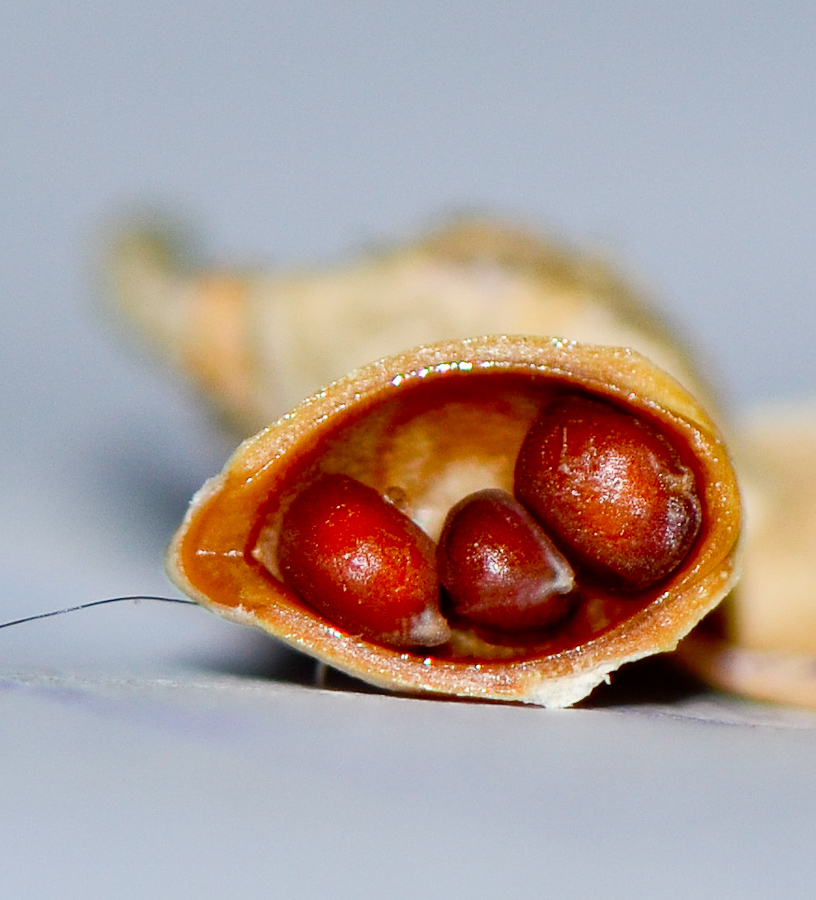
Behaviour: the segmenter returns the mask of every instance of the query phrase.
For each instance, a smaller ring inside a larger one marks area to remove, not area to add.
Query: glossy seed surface
[[[473,494],[458,503],[449,513],[437,547],[437,563],[440,580],[457,615],[464,619],[505,632],[518,632],[546,628],[559,622],[572,610],[573,598],[568,597],[574,586],[572,569],[529,513],[508,492],[489,489]]]
[[[541,412],[528,431],[518,456],[515,471],[515,496],[534,516],[574,565],[584,567],[613,586],[630,590],[643,590],[673,573],[685,559],[701,526],[701,509],[692,471],[683,464],[671,443],[650,424],[607,403],[571,393],[555,400]]]
[[[283,518],[278,547],[278,563],[285,582],[308,604],[334,623],[348,630],[395,646],[436,645],[448,640],[450,630],[438,609],[438,581],[436,576],[434,544],[428,536],[398,509],[384,500],[377,491],[346,475],[334,474],[320,477],[296,496]]]

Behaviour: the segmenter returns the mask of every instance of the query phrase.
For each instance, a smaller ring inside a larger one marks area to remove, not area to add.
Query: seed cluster
[[[575,610],[584,578],[620,592],[636,594],[666,579],[683,564],[700,529],[702,515],[693,475],[670,442],[652,425],[607,403],[577,394],[564,394],[543,408],[528,430],[516,459],[513,494],[491,488],[464,498],[449,511],[437,545],[410,518],[372,488],[344,474],[323,474],[295,497],[282,519],[277,559],[284,581],[306,603],[335,624],[384,644],[400,647],[442,645],[450,639],[450,619],[508,634],[523,634],[557,627]]]

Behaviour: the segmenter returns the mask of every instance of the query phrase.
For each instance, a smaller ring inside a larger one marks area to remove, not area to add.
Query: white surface
[[[3,692],[3,731],[26,735],[26,742],[9,742],[4,754],[3,804],[16,812],[0,826],[4,851],[4,889],[10,896],[109,897],[492,897],[496,896],[727,897],[809,896],[813,886],[812,827],[816,790],[812,773],[813,731],[708,724],[694,719],[653,718],[610,711],[551,711],[430,702],[284,688],[271,683],[195,678],[182,683],[72,682],[62,677],[58,682],[10,683]]]
[[[107,220],[132,206],[158,202],[198,223],[214,255],[228,261],[318,260],[415,229],[463,206],[500,210],[612,248],[651,284],[700,345],[737,405],[816,391],[813,357],[812,244],[815,193],[816,10],[805,4],[323,3],[11,3],[0,8],[0,218],[1,616],[6,619],[113,594],[167,591],[160,554],[191,493],[232,449],[194,399],[121,340],[94,303],[94,255]],[[2,893],[17,898],[471,896],[738,897],[810,896],[816,873],[811,839],[816,825],[816,718],[679,692],[670,704],[627,704],[627,695],[611,695],[608,706],[562,712],[412,700],[307,687],[304,666],[266,640],[193,608],[144,604],[107,607],[0,632],[0,701]]]

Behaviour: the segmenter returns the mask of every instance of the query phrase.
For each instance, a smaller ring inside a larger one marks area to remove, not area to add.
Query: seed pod
[[[112,302],[163,356],[197,385],[244,435],[257,430],[318,389],[359,366],[417,345],[494,333],[561,335],[583,342],[630,347],[642,353],[701,398],[709,391],[678,341],[678,329],[662,323],[649,303],[599,254],[575,249],[530,231],[487,219],[463,221],[407,245],[368,254],[322,271],[313,268],[239,273],[191,267],[169,238],[156,229],[131,231],[120,239],[110,260]]]
[[[743,576],[737,590],[679,646],[678,655],[696,674],[719,689],[761,700],[816,709],[816,508],[816,405],[812,400],[775,404],[773,409],[758,409],[740,422],[738,453],[748,524],[745,547]]]
[[[565,706],[580,700],[623,663],[672,648],[726,594],[736,580],[741,504],[729,456],[709,416],[679,384],[636,352],[541,338],[493,336],[424,346],[354,371],[303,402],[288,414],[241,445],[221,473],[199,491],[169,549],[168,570],[180,588],[207,607],[235,621],[256,626],[342,670],[386,688]],[[576,574],[577,608],[560,625],[506,630],[451,618],[449,640],[420,648],[397,647],[344,626],[332,615],[331,602],[319,610],[298,594],[297,587],[281,569],[279,551],[288,511],[300,496],[326,474],[349,476],[393,503],[435,541],[451,508],[468,495],[487,488],[512,492],[517,455],[534,420],[557,396],[579,394],[635,417],[661,438],[693,474],[699,509],[699,532],[673,570],[657,583],[622,591],[595,575],[585,582]]]

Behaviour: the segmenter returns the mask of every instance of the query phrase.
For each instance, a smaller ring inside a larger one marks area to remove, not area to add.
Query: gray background
[[[65,515],[62,539],[70,556],[88,552],[79,536],[107,516],[105,559],[134,566],[118,529],[151,512],[167,520],[127,539],[152,543],[145,558],[156,558],[185,498],[230,449],[215,439],[194,401],[138,354],[101,315],[95,278],[99,249],[112,220],[149,205],[167,210],[199,232],[202,252],[227,263],[319,262],[410,233],[461,209],[496,211],[608,250],[641,279],[697,345],[734,406],[816,391],[812,346],[816,313],[810,296],[816,184],[813,174],[816,130],[816,11],[807,3],[328,3],[11,3],[0,8],[0,200],[2,207],[0,402],[6,496],[27,509],[35,535]],[[85,579],[80,594],[158,587],[146,568],[114,568],[111,578]],[[151,477],[165,506],[146,511]],[[128,472],[133,480],[127,499],[114,493]],[[4,544],[16,558],[22,550],[13,535]],[[5,526],[24,534],[23,520]]]
[[[158,205],[192,224],[214,261],[259,263],[328,260],[417,230],[459,209],[495,211],[607,249],[640,277],[698,345],[735,408],[816,392],[812,282],[816,178],[816,7],[808,3],[302,2],[7,2],[0,7],[0,504],[0,613],[7,618],[115,594],[169,591],[161,567],[162,548],[197,484],[218,469],[232,446],[185,387],[173,382],[106,320],[98,300],[97,265],[109,222],[133,209]],[[811,720],[800,729],[671,724],[671,716],[630,722],[598,709],[563,715],[361,697],[351,694],[283,693],[228,713],[194,687],[209,664],[222,680],[254,665],[267,643],[193,609],[145,606],[97,610],[0,633],[0,655],[11,686],[0,721],[5,746],[3,840],[14,863],[0,881],[17,896],[103,896],[275,896],[366,896],[364,872],[382,895],[531,893],[550,885],[608,896],[803,896],[812,880],[813,784]],[[158,698],[149,681],[169,673],[189,692]],[[213,856],[222,820],[236,846]],[[240,759],[245,777],[230,794],[229,761]],[[234,744],[218,738],[221,719],[236,726]],[[132,694],[104,679],[140,677]],[[95,688],[70,680],[94,672]],[[460,758],[452,747],[481,748]]]

